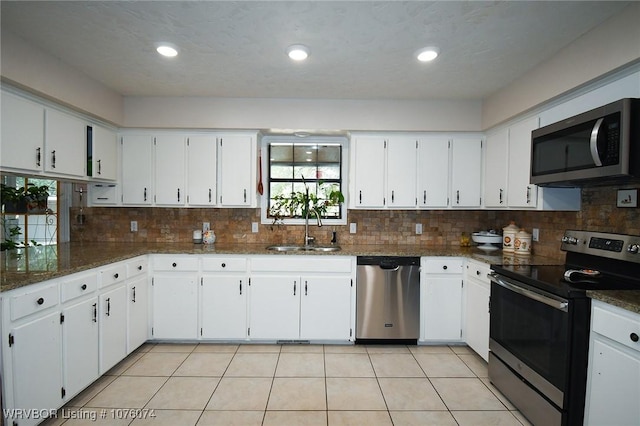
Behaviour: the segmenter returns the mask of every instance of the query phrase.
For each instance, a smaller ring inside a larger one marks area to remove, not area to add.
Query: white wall
[[[640,2],[634,2],[617,15],[584,35],[563,49],[548,61],[535,68],[514,82],[485,100],[482,110],[482,128],[487,129],[583,85],[624,66],[640,61]]]
[[[1,44],[1,71],[2,80],[16,86],[59,103],[117,125],[121,125],[124,121],[123,114],[123,99],[121,95],[66,64],[49,54],[35,47],[16,35],[3,30]]]
[[[201,97],[125,97],[125,127],[251,129],[340,130],[435,131],[476,131],[480,129],[481,101],[444,101],[342,100],[217,98]]]

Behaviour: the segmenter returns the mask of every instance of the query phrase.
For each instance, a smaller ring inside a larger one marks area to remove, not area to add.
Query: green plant
[[[272,198],[274,202],[269,211],[274,223],[282,223],[283,219],[287,217],[298,218],[305,218],[313,211],[323,218],[326,217],[327,212],[330,207],[339,205],[344,202],[344,196],[341,191],[323,188],[323,182],[319,182],[319,186],[321,190],[320,197],[315,193],[309,191],[308,185],[304,181],[305,191],[291,192],[289,196],[283,195],[277,195]]]
[[[26,210],[47,210],[47,200],[50,194],[48,185],[40,185],[40,186],[30,183],[25,186],[17,188],[3,184],[1,186],[1,190],[0,194],[2,198],[2,204],[6,206],[10,205],[15,209],[22,211],[26,205]]]

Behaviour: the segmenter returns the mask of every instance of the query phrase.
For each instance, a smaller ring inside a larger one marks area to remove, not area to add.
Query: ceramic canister
[[[516,234],[520,230],[515,224],[512,220],[509,225],[503,228],[503,251],[508,252],[512,252],[515,250],[514,246]]]
[[[514,245],[515,250],[515,254],[520,255],[529,255],[531,252],[531,241],[532,237],[530,233],[528,233],[524,230],[520,230],[516,235]]]

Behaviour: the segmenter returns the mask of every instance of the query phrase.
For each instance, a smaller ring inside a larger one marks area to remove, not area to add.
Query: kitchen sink
[[[338,246],[325,246],[311,245],[307,246],[299,245],[273,245],[267,247],[267,250],[283,252],[296,251],[305,251],[328,252],[334,252],[342,249]]]

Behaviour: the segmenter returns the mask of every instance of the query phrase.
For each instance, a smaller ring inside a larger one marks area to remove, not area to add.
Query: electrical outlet
[[[357,224],[355,223],[350,223],[349,233],[350,232],[352,234],[356,234],[357,230]]]
[[[539,241],[539,229],[537,228],[533,228],[532,231],[532,241],[537,242]]]
[[[258,233],[259,227],[259,226],[258,222],[252,222],[252,228],[251,226],[252,233]]]
[[[138,225],[137,221],[131,221],[130,224],[130,231],[133,232],[137,232],[138,230]]]
[[[203,233],[210,230],[210,222],[203,222],[202,225],[202,229]]]
[[[422,233],[422,224],[420,223],[416,223],[415,228],[415,232],[417,235],[421,235]]]

